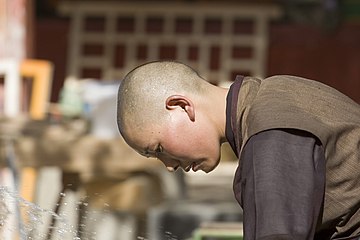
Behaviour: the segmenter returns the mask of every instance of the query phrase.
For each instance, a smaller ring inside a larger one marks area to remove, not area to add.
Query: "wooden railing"
[[[242,5],[160,2],[137,2],[131,3],[117,2],[73,2],[64,2],[60,7],[60,12],[71,17],[71,29],[69,41],[68,64],[68,75],[77,78],[96,78],[104,80],[122,78],[124,74],[136,66],[148,61],[161,60],[177,60],[188,64],[198,70],[200,74],[215,84],[221,84],[232,79],[237,74],[243,74],[263,77],[265,73],[268,39],[268,25],[271,19],[277,18],[281,12],[276,6],[262,5]]]

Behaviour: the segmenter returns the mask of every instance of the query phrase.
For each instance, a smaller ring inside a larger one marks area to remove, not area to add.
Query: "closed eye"
[[[157,156],[163,152],[163,146],[162,148],[161,144],[159,144],[156,149],[155,152],[156,156]]]
[[[151,155],[150,152],[148,148],[146,148],[144,152],[140,152],[140,154],[148,158],[152,156]]]

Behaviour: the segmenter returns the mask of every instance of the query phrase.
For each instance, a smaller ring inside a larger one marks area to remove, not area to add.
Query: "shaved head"
[[[151,124],[157,124],[161,125],[162,121],[166,118],[166,99],[173,94],[181,94],[189,96],[197,96],[203,94],[206,90],[206,86],[210,84],[203,79],[190,67],[181,63],[175,62],[163,61],[161,62],[153,62],[142,65],[129,72],[121,82],[118,93],[117,120],[120,132],[126,140],[127,136],[127,131],[129,128],[143,130]]]
[[[166,61],[148,63],[140,66],[129,72],[121,82],[118,93],[117,120],[120,133],[128,145],[143,156],[150,157],[155,157],[162,161],[169,171],[174,171],[179,168],[189,172],[190,168],[194,171],[201,170],[205,172],[210,172],[217,166],[220,160],[220,144],[225,141],[225,116],[226,98],[228,90],[213,85],[203,79],[190,67],[182,63]]]

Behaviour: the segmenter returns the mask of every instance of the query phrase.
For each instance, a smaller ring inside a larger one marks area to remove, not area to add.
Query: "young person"
[[[264,79],[238,76],[229,89],[218,87],[207,82],[190,67],[178,62],[163,61],[147,63],[134,69],[122,80],[118,95],[117,119],[120,132],[125,140],[131,147],[144,156],[159,158],[170,172],[177,169],[210,172],[219,164],[221,144],[228,141],[239,159],[239,163],[234,179],[234,194],[244,213],[244,236],[245,240],[296,239],[358,239],[360,235],[360,106],[351,99],[334,89],[319,82],[293,76],[275,76]]]

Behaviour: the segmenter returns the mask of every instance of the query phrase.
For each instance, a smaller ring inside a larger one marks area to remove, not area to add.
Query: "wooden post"
[[[46,118],[47,106],[50,95],[50,91],[52,83],[53,66],[51,62],[43,60],[32,60],[28,59],[23,61],[20,68],[21,76],[25,77],[29,77],[33,80],[31,95],[29,113],[31,118],[38,120]]]

